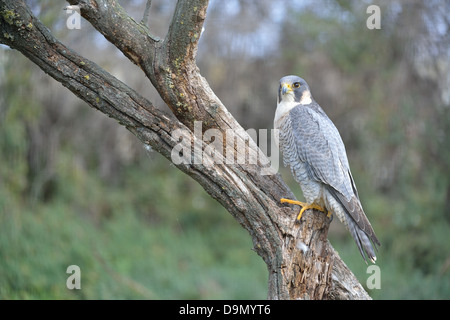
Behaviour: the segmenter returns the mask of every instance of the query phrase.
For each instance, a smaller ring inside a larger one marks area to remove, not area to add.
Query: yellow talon
[[[325,213],[325,209],[322,207],[314,203],[310,204],[303,202],[283,198],[279,200],[282,203],[286,203],[298,205],[302,207],[297,217],[297,220],[300,220],[304,211],[308,209],[316,209],[320,211]],[[327,216],[329,218],[331,218],[332,214],[332,212],[328,211]]]

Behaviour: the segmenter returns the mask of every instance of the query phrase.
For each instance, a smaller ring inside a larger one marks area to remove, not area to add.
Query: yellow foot
[[[279,200],[282,203],[286,203],[298,205],[302,207],[297,217],[297,220],[300,220],[304,211],[308,209],[316,209],[320,211],[325,213],[325,209],[322,207],[314,203],[310,204],[303,202],[292,200],[283,198]],[[332,212],[328,211],[327,216],[329,218],[331,218],[332,214]]]

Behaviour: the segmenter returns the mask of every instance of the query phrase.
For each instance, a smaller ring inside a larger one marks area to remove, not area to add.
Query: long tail
[[[350,200],[349,200],[333,188],[329,188],[330,193],[339,204],[338,205],[343,210],[340,212],[336,212],[341,221],[345,224],[354,239],[363,258],[367,263],[367,258],[374,264],[376,260],[375,250],[377,250],[376,245],[380,246],[380,242],[377,238],[373,229],[362,208],[362,206],[357,196],[352,196]]]
[[[348,228],[357,245],[360,252],[365,261],[367,262],[367,257],[372,263],[376,263],[376,258],[375,251],[377,248],[375,242],[373,245],[367,234],[362,230],[359,227],[353,220],[351,217],[348,217]]]

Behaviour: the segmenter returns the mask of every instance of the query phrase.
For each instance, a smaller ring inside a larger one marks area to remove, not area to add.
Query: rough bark
[[[172,111],[177,120],[167,118],[145,98],[92,62],[63,45],[50,32],[31,12],[24,1],[0,0],[0,42],[19,51],[55,79],[92,107],[117,120],[146,144],[170,160],[172,149],[180,142],[171,135],[176,130],[183,130],[188,140],[205,150],[207,144],[193,134],[195,121],[201,121],[203,131],[214,128],[225,134],[227,129],[233,130],[237,138],[248,143],[250,155],[257,158],[256,164],[235,164],[217,163],[217,158],[204,153],[202,162],[175,165],[197,181],[214,198],[221,203],[248,232],[252,238],[255,251],[263,258],[269,270],[268,299],[366,299],[370,298],[354,276],[328,242],[327,236],[330,220],[323,214],[310,210],[306,211],[300,223],[294,221],[299,208],[291,208],[280,204],[279,198],[295,198],[279,175],[262,175],[260,170],[266,166],[267,160],[260,152],[257,146],[216,96],[200,73],[195,61],[196,51],[208,5],[208,0],[178,1],[166,39],[158,39],[142,24],[135,22],[115,0],[69,0],[70,5],[79,5],[83,17],[87,20],[129,59],[140,67]],[[223,138],[224,147],[231,146],[237,155],[243,151],[236,147],[231,139]]]

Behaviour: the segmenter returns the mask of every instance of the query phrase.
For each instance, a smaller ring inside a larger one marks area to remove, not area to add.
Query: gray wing
[[[346,152],[343,142],[337,129],[331,121],[322,110],[317,111],[308,107],[299,105],[290,111],[290,118],[292,130],[295,142],[295,148],[298,158],[307,165],[308,173],[310,178],[330,186],[343,195],[348,202],[354,196],[358,195],[351,178],[349,164],[347,159]]]
[[[355,225],[375,243],[379,245],[379,242],[367,218],[364,213],[353,178],[351,174],[344,144],[336,127],[319,106],[316,103],[312,108],[299,105],[290,111],[290,121],[295,148],[298,158],[305,163],[309,178],[324,183],[337,201],[341,203],[349,217],[348,226],[360,249],[363,247],[369,251],[369,255],[374,256],[373,250],[367,237],[358,230],[353,230]]]

